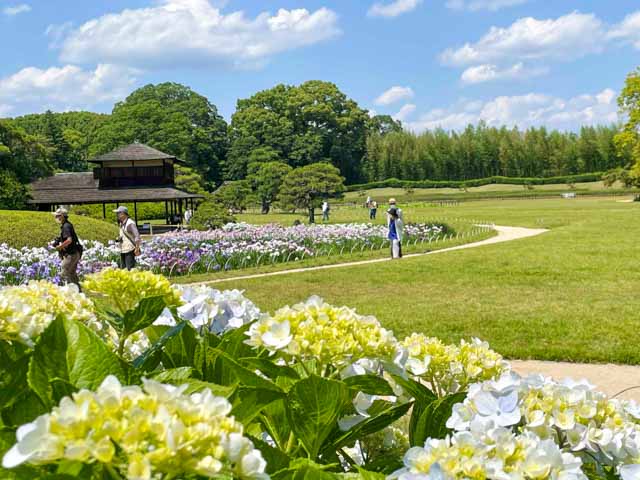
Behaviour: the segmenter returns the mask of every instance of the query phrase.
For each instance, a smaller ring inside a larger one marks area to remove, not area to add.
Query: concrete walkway
[[[543,229],[535,229],[519,227],[499,226],[492,226],[497,231],[497,235],[484,240],[438,250],[421,253],[404,255],[405,259],[429,255],[440,254],[463,249],[473,248],[531,237],[547,232],[549,230]],[[225,282],[260,278],[331,269],[386,262],[391,261],[391,258],[380,258],[376,259],[350,262],[320,266],[291,269],[267,273],[239,276],[194,283],[190,285],[209,284],[215,284]]]
[[[514,371],[521,375],[537,373],[559,380],[569,377],[575,380],[586,379],[600,390],[611,396],[615,395],[627,389],[631,389],[617,396],[616,398],[629,399],[640,401],[640,366],[605,364],[590,364],[526,360],[528,361],[512,360],[510,362]]]

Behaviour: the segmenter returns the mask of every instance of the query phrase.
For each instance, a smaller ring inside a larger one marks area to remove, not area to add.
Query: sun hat
[[[69,213],[67,209],[63,208],[59,208],[54,212],[52,212],[52,215],[57,216],[63,216],[67,217]]]
[[[124,213],[128,215],[128,208],[125,206],[120,206],[116,209],[112,211],[115,213]]]
[[[395,198],[391,198],[390,200],[389,198],[389,204],[396,204],[396,200]]]

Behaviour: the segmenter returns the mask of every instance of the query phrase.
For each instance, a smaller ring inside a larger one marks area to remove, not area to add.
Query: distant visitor
[[[325,200],[322,205],[322,209],[323,219],[324,222],[328,222],[329,221],[330,207],[329,202]]]
[[[141,238],[136,224],[129,216],[128,208],[124,206],[120,206],[114,211],[117,215],[119,224],[119,233],[118,242],[120,246],[120,257],[121,255],[120,267],[129,270],[135,267],[136,263],[135,257],[141,255],[140,243],[141,245]]]
[[[387,212],[388,238],[391,243],[391,257],[394,259],[398,259],[402,257],[402,250],[403,228],[404,227],[402,210],[396,206],[396,200],[392,198],[388,201],[390,206]]]

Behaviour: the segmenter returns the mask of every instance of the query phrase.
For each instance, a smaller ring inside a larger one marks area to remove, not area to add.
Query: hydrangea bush
[[[585,382],[558,382],[539,376],[517,377],[503,358],[478,338],[452,345],[415,333],[400,341],[377,321],[350,308],[330,305],[317,296],[267,315],[237,290],[219,291],[205,285],[177,287],[152,272],[107,270],[87,277],[84,285],[89,295],[42,281],[0,290],[0,417],[3,428],[0,446],[4,477],[22,480],[37,478],[166,479],[399,479],[559,479],[640,479],[640,407],[634,402],[611,399]]]

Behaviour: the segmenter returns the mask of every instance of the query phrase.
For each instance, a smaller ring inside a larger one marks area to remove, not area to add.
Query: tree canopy
[[[365,151],[365,144],[369,118],[367,112],[341,92],[335,84],[321,81],[309,81],[297,86],[279,85],[271,89],[259,92],[247,99],[239,100],[230,125],[230,147],[225,170],[228,178],[237,179],[247,176],[248,165],[256,150],[260,150],[262,155],[269,151],[274,159],[281,159],[292,167],[298,167],[320,162],[332,163],[350,183],[362,179],[362,161]]]
[[[183,159],[212,185],[222,181],[221,167],[226,151],[226,122],[218,113],[216,107],[203,96],[196,93],[186,86],[174,83],[164,83],[156,85],[148,85],[135,91],[122,102],[116,104],[110,117],[98,131],[95,142],[91,148],[91,153],[95,155],[108,152],[120,146],[137,141]]]
[[[640,80],[640,68],[627,76],[624,87],[618,99],[618,104],[620,108],[627,116],[627,120],[622,129],[615,137],[615,143],[620,155],[629,157],[631,161],[630,181],[636,185],[640,185]]]
[[[249,165],[249,174],[247,178],[254,195],[261,204],[263,214],[268,213],[280,190],[284,177],[291,172],[292,167],[282,162],[275,161],[264,163],[253,163]]]
[[[315,223],[315,208],[319,207],[322,199],[339,198],[344,191],[344,179],[337,168],[327,163],[316,163],[294,169],[284,177],[278,197],[278,201],[282,209],[291,209],[302,208],[307,209],[309,216],[309,223]]]

